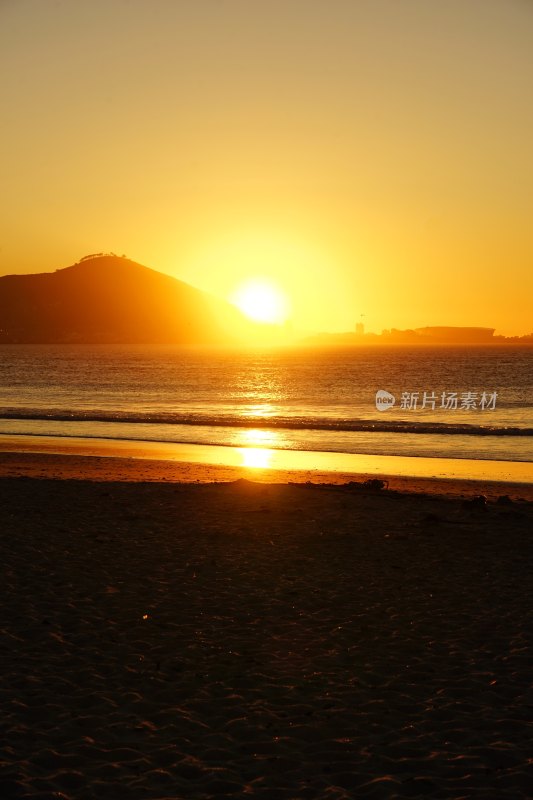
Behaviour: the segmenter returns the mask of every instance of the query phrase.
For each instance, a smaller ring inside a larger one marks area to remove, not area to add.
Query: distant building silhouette
[[[455,342],[484,343],[490,342],[493,338],[495,328],[477,327],[434,326],[427,326],[420,328],[416,328],[415,333],[422,337],[429,337],[434,341],[451,343]]]

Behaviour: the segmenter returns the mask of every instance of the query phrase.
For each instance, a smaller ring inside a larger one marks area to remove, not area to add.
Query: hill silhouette
[[[240,341],[257,329],[257,325],[249,321],[233,306],[181,281],[122,257],[104,254],[86,257],[74,265],[49,273],[0,276],[0,342],[9,343],[148,343],[219,344]]]

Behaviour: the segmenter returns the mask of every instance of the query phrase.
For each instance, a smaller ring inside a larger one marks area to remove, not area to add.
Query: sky
[[[251,277],[274,283],[284,294],[294,328],[309,331],[351,330],[362,320],[369,331],[430,325],[487,325],[506,335],[531,333],[533,324],[533,0],[89,0],[0,0],[0,274],[54,271],[92,252],[113,251],[229,300]]]

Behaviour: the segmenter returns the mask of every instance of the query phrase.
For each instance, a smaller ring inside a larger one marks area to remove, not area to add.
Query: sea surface
[[[65,345],[0,345],[0,433],[190,443],[349,453],[520,461],[533,461],[533,348],[505,346],[412,348],[408,347],[370,347],[315,350],[301,348],[252,350],[189,348],[173,346]],[[394,395],[395,405],[380,412],[375,406],[378,389]]]

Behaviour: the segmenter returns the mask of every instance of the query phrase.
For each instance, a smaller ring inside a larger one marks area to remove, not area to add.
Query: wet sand
[[[300,451],[267,448],[260,446],[239,447],[118,439],[106,439],[87,437],[19,435],[0,434],[0,453],[33,453],[146,461],[161,461],[167,466],[158,470],[164,478],[168,469],[179,475],[177,464],[186,464],[190,473],[198,470],[199,474],[216,474],[213,468],[220,468],[220,474],[237,476],[241,475],[276,476],[276,480],[286,480],[285,475],[298,473],[316,477],[322,482],[329,480],[344,482],[354,475],[376,477],[431,480],[437,487],[441,480],[485,483],[526,484],[533,486],[533,462],[417,457],[352,453]]]
[[[440,494],[415,493],[372,490],[355,481],[341,486],[237,481],[233,472],[198,472],[198,465],[174,465],[176,472],[164,473],[164,462],[10,454],[0,456],[0,533],[2,540],[2,629],[0,797],[7,798],[242,798],[527,798],[533,783],[531,741],[531,503],[516,499],[529,488],[491,485],[487,504],[475,499],[481,485],[440,484]]]
[[[188,461],[185,456],[197,456],[195,448],[181,453],[179,458],[172,459],[164,458],[157,448],[153,452],[146,448],[147,443],[105,442],[103,447],[87,440],[76,442],[34,437],[15,437],[8,443],[7,437],[0,437],[0,477],[46,477],[50,478],[99,481],[158,482],[226,482],[244,478],[257,482],[286,483],[343,484],[368,480],[383,480],[389,489],[406,492],[466,497],[482,494],[492,501],[505,494],[513,499],[533,501],[533,477],[529,476],[533,464],[510,462],[505,480],[493,480],[493,467],[500,462],[488,462],[478,471],[485,477],[475,480],[464,477],[465,471],[460,471],[463,477],[436,477],[431,472],[426,476],[409,474],[415,471],[411,463],[430,459],[405,459],[407,474],[394,474],[375,469],[370,472],[331,471],[317,468],[311,457],[303,460],[306,468],[292,469],[252,467],[237,463],[213,463],[208,459],[213,450],[222,450],[225,459],[234,448],[201,448],[200,459]],[[512,481],[513,474],[522,480]],[[299,453],[308,458],[314,454]],[[383,470],[386,464],[379,461]]]

